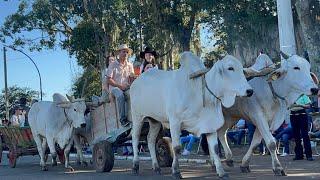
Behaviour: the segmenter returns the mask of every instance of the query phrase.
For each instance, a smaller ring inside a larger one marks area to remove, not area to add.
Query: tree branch
[[[70,27],[65,19],[58,11],[55,7],[51,7],[53,13],[58,19],[61,24],[63,24],[63,25],[65,29],[67,34],[71,35],[72,31],[72,28]]]

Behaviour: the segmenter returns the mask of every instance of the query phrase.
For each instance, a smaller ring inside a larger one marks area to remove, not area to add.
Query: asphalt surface
[[[59,163],[55,168],[48,165],[49,171],[45,172],[40,171],[38,156],[29,156],[21,157],[18,159],[16,168],[10,168],[5,153],[2,159],[3,160],[0,166],[0,180],[49,180],[53,179],[74,180],[88,180],[111,179],[121,180],[150,179],[154,180],[167,179],[171,179],[171,168],[162,168],[162,175],[156,175],[152,170],[151,165],[151,161],[141,161],[140,166],[140,175],[136,176],[131,174],[132,160],[116,160],[115,165],[111,173],[96,173],[92,165],[90,165],[86,168],[75,165],[74,158],[72,158],[71,164],[75,170],[73,173],[65,170],[63,165]],[[234,149],[235,153],[235,167],[230,167],[224,166],[224,168],[229,175],[230,179],[298,179],[320,179],[320,157],[315,156],[315,161],[310,162],[305,160],[297,161],[292,160],[293,156],[279,157],[280,160],[288,175],[285,177],[274,176],[271,167],[271,158],[267,154],[266,156],[254,155],[252,159],[251,168],[251,173],[245,174],[240,172],[240,160],[244,154],[243,150]],[[219,179],[209,163],[196,163],[196,161],[191,161],[189,162],[181,162],[180,166],[183,178],[188,179]],[[190,159],[208,159],[207,156],[192,155]],[[49,157],[48,162],[51,162]]]

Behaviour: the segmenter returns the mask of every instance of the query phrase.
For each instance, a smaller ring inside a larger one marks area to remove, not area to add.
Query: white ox
[[[253,148],[260,144],[262,138],[264,139],[267,147],[271,153],[273,170],[276,175],[286,175],[276,155],[276,143],[271,133],[280,127],[290,106],[296,101],[299,96],[303,94],[310,95],[316,93],[318,89],[314,83],[310,75],[310,65],[308,61],[296,55],[294,55],[289,58],[281,62],[281,67],[270,74],[269,76],[257,77],[249,81],[249,83],[255,92],[253,96],[249,98],[236,98],[235,104],[230,108],[223,108],[224,117],[226,122],[222,128],[218,130],[218,135],[224,149],[228,165],[232,166],[232,153],[227,143],[225,134],[227,129],[232,126],[235,122],[241,118],[251,121],[257,128],[254,134],[252,142],[248,151],[242,161],[241,168],[242,172],[250,172],[249,165],[250,158],[252,154]],[[274,64],[267,55],[260,55],[257,59],[256,63],[251,67],[258,70]],[[272,93],[271,87],[274,89]],[[270,82],[271,86],[267,83]]]
[[[48,144],[52,158],[52,164],[53,166],[57,165],[56,158],[57,155],[55,147],[56,142],[61,148],[65,148],[64,153],[66,161],[65,162],[65,167],[72,170],[72,167],[69,166],[68,156],[70,149],[71,144],[70,140],[72,136],[74,128],[85,127],[85,123],[84,114],[86,107],[84,100],[75,100],[69,97],[68,96],[69,101],[64,97],[56,92],[53,96],[53,102],[48,101],[44,101],[38,102],[33,104],[29,112],[29,122],[34,139],[36,143],[39,154],[41,159],[40,162],[41,170],[46,171],[47,169],[45,159],[45,152]]]
[[[181,178],[181,174],[179,168],[177,155],[181,149],[179,139],[181,130],[184,129],[198,136],[201,134],[207,134],[210,152],[210,158],[215,165],[217,172],[220,177],[224,177],[227,175],[223,169],[217,150],[218,145],[217,138],[217,131],[224,123],[221,104],[227,107],[233,106],[236,96],[251,96],[253,92],[251,88],[247,82],[243,73],[243,67],[239,60],[229,55],[215,63],[213,67],[203,77],[192,79],[189,78],[190,74],[205,68],[201,60],[190,52],[186,52],[181,55],[180,63],[182,68],[172,71],[165,71],[153,69],[143,74],[132,83],[130,90],[132,121],[132,141],[134,154],[133,163],[133,173],[138,174],[139,168],[138,145],[141,128],[146,117],[149,120],[150,128],[148,136],[148,146],[152,160],[152,167],[156,173],[160,173],[160,168],[156,157],[155,148],[155,142],[162,123],[165,127],[169,126],[172,139],[172,151],[173,155],[172,172],[173,177],[177,178]],[[214,118],[211,114],[215,114]]]

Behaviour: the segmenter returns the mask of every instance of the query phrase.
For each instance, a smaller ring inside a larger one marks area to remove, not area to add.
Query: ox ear
[[[60,102],[62,103],[57,103],[57,107],[64,108],[70,108],[71,104],[70,102]]]
[[[270,74],[269,75],[267,79],[267,81],[274,81],[279,79],[285,75],[286,73],[286,71],[282,69],[278,69],[274,71]]]
[[[66,94],[67,99],[71,102],[73,102],[75,100],[73,96],[68,96],[70,95]]]

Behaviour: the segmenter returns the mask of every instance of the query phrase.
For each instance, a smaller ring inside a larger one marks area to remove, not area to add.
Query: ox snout
[[[252,90],[254,89],[247,89],[246,91],[246,95],[247,97],[251,97],[252,96],[254,91]]]
[[[312,94],[313,95],[317,95],[319,90],[318,88],[311,88],[311,90],[310,90]]]
[[[85,128],[86,127],[86,123],[82,123],[80,126],[82,127],[80,128]]]

